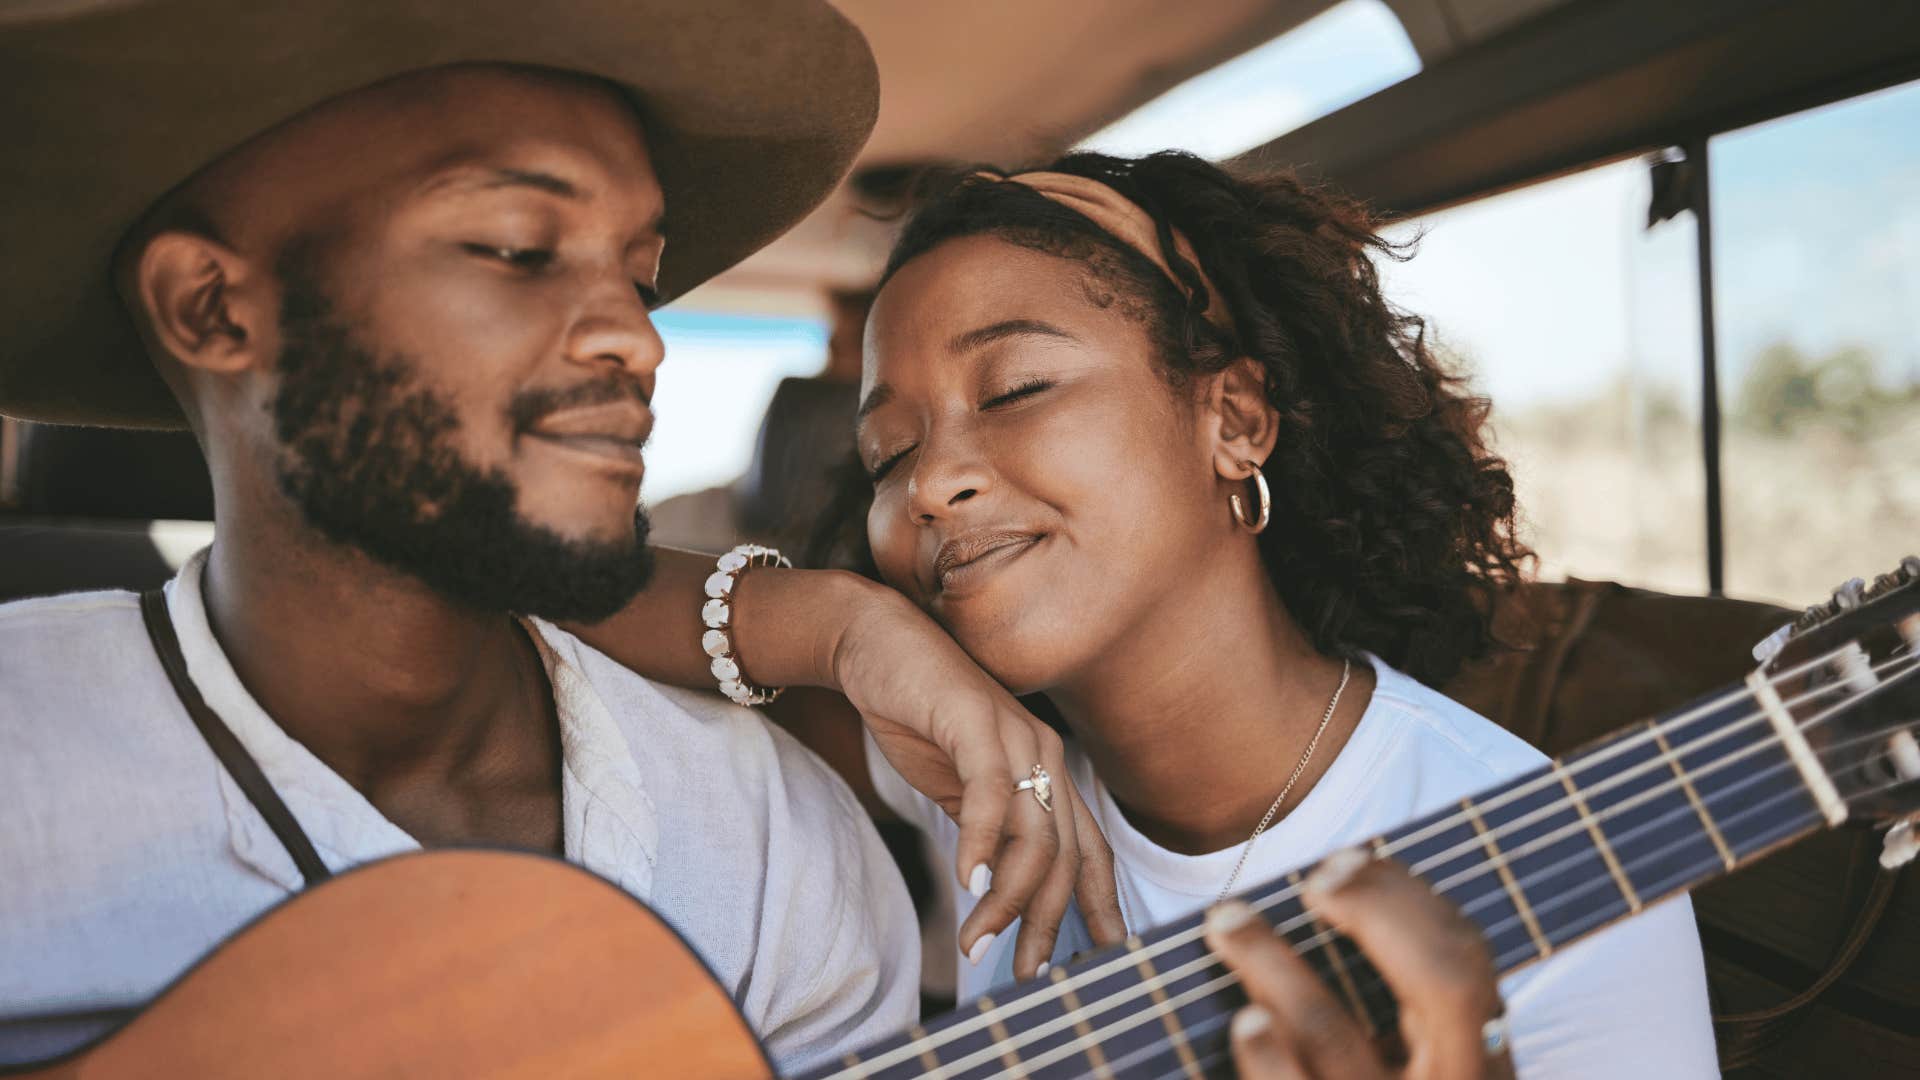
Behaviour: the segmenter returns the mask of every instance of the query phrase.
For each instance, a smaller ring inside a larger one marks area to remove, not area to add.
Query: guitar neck
[[[1405,864],[1480,926],[1503,977],[1653,904],[1696,887],[1827,824],[1815,796],[1748,689],[1712,694],[1365,843],[1379,855]],[[1194,915],[1050,971],[1050,979],[1007,989],[812,1074],[813,1080],[1076,1076],[1207,1076],[1228,1074],[1226,1026],[1246,997],[1201,941],[1201,916]],[[1395,1031],[1398,1008],[1379,975],[1351,941],[1320,924],[1301,904],[1298,871],[1241,894],[1375,1032]]]

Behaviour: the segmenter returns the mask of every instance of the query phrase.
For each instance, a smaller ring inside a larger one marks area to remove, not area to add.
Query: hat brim
[[[155,428],[184,426],[181,410],[147,359],[109,278],[112,254],[130,226],[162,195],[247,139],[325,100],[407,72],[467,61],[537,65],[599,76],[628,89],[640,108],[668,210],[660,292],[670,300],[726,269],[787,230],[822,202],[846,173],[871,130],[877,109],[877,70],[861,33],[823,0],[583,0],[301,0],[295,4],[254,0],[67,0],[75,15],[0,16],[0,71],[9,85],[0,119],[8,144],[0,168],[0,414],[48,422]]]

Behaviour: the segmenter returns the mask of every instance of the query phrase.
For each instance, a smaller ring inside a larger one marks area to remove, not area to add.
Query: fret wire
[[[1360,999],[1359,991],[1338,950],[1337,944],[1330,944],[1326,949],[1339,986],[1352,1010],[1366,1027],[1369,1038],[1378,1035],[1370,1010]],[[1310,909],[1305,912],[1309,920],[1308,924],[1316,933],[1331,936],[1331,931]],[[1289,873],[1286,878],[1289,884],[1297,889],[1301,887],[1303,879],[1298,870]]]
[[[1086,1041],[1085,1054],[1093,1068],[1092,1075],[1098,1080],[1112,1080],[1114,1073],[1097,1041],[1093,1040],[1093,1031],[1085,1018],[1074,1021],[1073,1029],[1079,1038]],[[1071,985],[1063,987],[1062,1002],[1069,1012],[1077,1012],[1083,1008]],[[1068,979],[1064,967],[1050,968],[1050,976],[1056,984]]]
[[[1670,763],[1677,779],[1728,871],[1735,869],[1737,860],[1676,755],[1673,751],[1656,721],[1648,721],[1650,732],[1663,757]]]
[[[931,1046],[925,1045],[928,1040],[927,1032],[920,1024],[915,1024],[910,1031],[914,1042],[923,1044],[920,1055],[921,1065],[929,1071],[925,1074],[926,1080],[941,1080],[945,1075],[944,1068]]]
[[[1125,1069],[1150,1061],[1156,1056],[1166,1053],[1168,1046],[1153,1044],[1132,1051],[1115,1062],[1118,1068]],[[1216,1029],[1229,1026],[1231,1014],[1223,1014],[1204,1021],[1189,1031],[1190,1038],[1201,1038],[1212,1034]],[[1203,1070],[1229,1051],[1215,1050],[1196,1060],[1196,1064]],[[1174,1072],[1156,1074],[1158,1078],[1176,1078],[1185,1075],[1186,1064],[1182,1062]]]
[[[1543,933],[1524,894],[1470,799],[1460,799],[1460,804],[1484,846],[1499,878],[1535,943],[1541,957],[1549,956],[1554,949]]]
[[[1001,1049],[1000,1060],[1008,1066],[1009,1074],[1016,1080],[1027,1080],[1027,1075],[1020,1059],[1017,1046],[1012,1044],[1012,1040],[1002,1021],[996,1018],[991,1021],[987,1029],[996,1046]],[[997,1007],[989,995],[983,994],[976,1001],[978,1011],[984,1015],[991,1015]]]
[[[1610,873],[1632,912],[1637,913],[1642,909],[1641,900],[1622,868],[1614,850],[1572,779],[1559,762],[1555,760],[1553,767],[1569,796],[1578,817],[1586,823],[1589,832]]]
[[[1161,1016],[1162,1022],[1189,1077],[1193,1080],[1203,1080],[1191,1050],[1187,1045],[1173,1010],[1165,1006],[1169,998],[1160,983],[1159,976],[1151,961],[1151,956],[1140,952],[1141,942],[1138,937],[1129,937],[1127,947],[1137,958],[1137,967],[1149,981],[1152,997],[1156,1005],[1165,1010]]]
[[[1667,719],[1654,722],[1660,730],[1668,730],[1707,715],[1714,707],[1736,700],[1744,694],[1745,690],[1733,690]],[[1683,753],[1713,741],[1764,718],[1756,714],[1728,724],[1679,748],[1678,752]],[[1803,723],[1802,729],[1808,729],[1860,698],[1889,686],[1911,674],[1914,667],[1910,663],[1908,670],[1864,693],[1859,693]],[[1649,734],[1623,739],[1601,747],[1590,756],[1578,763],[1589,766],[1652,736]],[[1191,927],[1183,931],[1169,934],[1155,943],[1157,947],[1172,948],[1201,935],[1198,927]],[[1117,957],[1097,967],[1071,976],[1075,980],[1093,978],[1110,973],[1125,962],[1125,957]],[[1797,676],[1838,654],[1838,650],[1831,654],[1807,661],[1775,677],[1780,682]],[[941,1032],[948,1040],[968,1033],[965,1025],[956,1025]],[[1702,776],[1731,762],[1723,760],[1695,773]],[[1824,687],[1812,693],[1797,696],[1793,704],[1831,689]],[[1897,658],[1875,666],[1876,673],[1906,658]],[[1262,898],[1264,905],[1269,906],[1285,898],[1278,895]],[[1424,826],[1428,831],[1446,826],[1447,822],[1437,821]],[[888,1053],[913,1052],[910,1044],[896,1049]],[[1515,798],[1518,791],[1495,792],[1495,798],[1504,795]],[[1022,1009],[1041,1003],[1034,1001],[1016,1005]],[[1413,837],[1402,838],[1402,846]],[[1662,753],[1661,760],[1666,760],[1670,755]]]

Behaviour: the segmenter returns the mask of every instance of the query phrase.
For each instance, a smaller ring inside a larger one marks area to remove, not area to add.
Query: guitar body
[[[726,993],[675,932],[618,887],[565,863],[536,855],[474,849],[404,855],[356,869],[276,907],[212,952],[124,1027],[99,1043],[24,1074],[34,1080],[104,1077],[704,1077],[747,1080],[772,1077],[771,1067]]]

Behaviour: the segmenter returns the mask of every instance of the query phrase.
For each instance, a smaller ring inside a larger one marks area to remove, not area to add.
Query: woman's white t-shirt
[[[1515,1063],[1521,1077],[1658,1080],[1718,1076],[1702,954],[1689,900],[1683,897],[1659,904],[1500,982],[1512,1027]],[[1235,891],[1243,891],[1309,864],[1334,848],[1367,839],[1545,763],[1545,757],[1516,736],[1374,658],[1377,686],[1359,724],[1333,764],[1296,807],[1257,839]],[[1212,904],[1241,854],[1240,845],[1203,855],[1182,855],[1163,848],[1130,825],[1078,747],[1069,739],[1065,756],[1072,778],[1114,850],[1118,886],[1133,932],[1193,914]],[[975,900],[952,879],[958,829],[942,810],[907,784],[868,738],[867,761],[879,795],[898,815],[921,828],[933,840],[940,881],[964,921]],[[978,967],[960,958],[957,997],[962,1003],[1009,981],[1017,925],[998,936]],[[1070,914],[1053,958],[1057,964],[1091,945],[1077,914]]]

